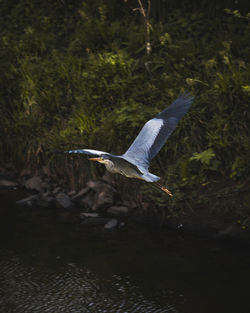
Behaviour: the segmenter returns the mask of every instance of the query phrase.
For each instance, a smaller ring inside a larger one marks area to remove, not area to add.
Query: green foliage
[[[195,160],[200,161],[202,164],[207,165],[209,166],[211,162],[211,160],[215,155],[215,154],[211,148],[208,149],[200,153],[195,152],[194,154],[193,152],[193,156],[190,159],[190,161]]]
[[[82,147],[91,147],[116,153],[123,153],[131,143],[145,122],[173,101],[181,91],[190,90],[196,99],[189,112],[180,123],[152,165],[152,172],[158,173],[175,196],[175,200],[167,200],[168,208],[175,207],[186,198],[185,190],[191,188],[194,193],[197,186],[206,186],[221,180],[243,181],[250,175],[250,143],[249,136],[250,114],[249,105],[250,83],[250,28],[247,12],[217,9],[205,1],[206,11],[192,1],[188,3],[189,11],[168,1],[169,10],[161,10],[163,1],[152,2],[151,36],[152,54],[148,58],[144,46],[145,30],[142,21],[125,2],[93,0],[81,2],[77,1],[63,2],[22,0],[17,3],[13,1],[0,1],[0,9],[7,18],[0,20],[0,63],[3,74],[0,78],[0,112],[1,116],[0,133],[0,155],[3,160],[36,167],[41,165],[38,151],[41,147],[45,153],[43,162],[47,163],[54,169],[55,175],[60,175],[60,169],[68,168],[68,174],[73,160],[66,160],[54,155],[51,151]],[[146,198],[155,198],[157,206],[166,206],[166,196],[151,190],[150,184],[143,184],[141,190]],[[75,158],[75,173],[81,170],[88,173],[86,163]],[[76,185],[83,177],[64,175]]]

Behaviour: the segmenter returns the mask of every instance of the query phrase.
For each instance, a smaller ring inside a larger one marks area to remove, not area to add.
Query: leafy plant
[[[215,154],[211,148],[208,149],[200,153],[196,152],[192,154],[194,155],[190,158],[190,161],[195,160],[199,161],[203,164],[208,165],[210,165],[211,161],[211,160],[215,155]]]
[[[250,173],[249,108],[250,46],[249,42],[250,26],[247,19],[239,16],[248,17],[246,10],[232,11],[225,13],[221,3],[216,6],[211,2],[184,2],[180,5],[170,0],[166,8],[164,0],[151,1],[150,36],[151,53],[147,55],[145,48],[145,25],[138,20],[139,15],[133,13],[134,3],[130,2],[107,0],[58,2],[22,0],[20,1],[0,1],[0,9],[6,18],[0,20],[0,63],[3,74],[0,78],[0,155],[3,162],[12,162],[21,166],[42,167],[38,151],[41,146],[44,154],[43,162],[51,167],[53,173],[65,182],[69,181],[76,185],[84,184],[90,171],[95,174],[94,167],[90,169],[82,158],[68,159],[61,158],[51,152],[70,148],[91,147],[117,153],[125,152],[146,121],[169,105],[181,91],[188,90],[196,97],[189,112],[179,124],[160,153],[152,163],[152,171],[161,176],[163,181],[176,196],[174,201],[166,200],[148,185],[136,185],[136,198],[146,197],[160,207],[167,206],[173,210],[191,194],[199,198],[197,187],[207,188],[217,182],[229,181],[233,184],[246,181]],[[124,186],[124,195],[130,192]],[[81,176],[79,170],[87,174]]]

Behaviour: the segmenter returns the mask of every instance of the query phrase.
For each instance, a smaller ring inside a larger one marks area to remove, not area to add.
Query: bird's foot
[[[170,197],[173,197],[173,195],[166,187],[162,186],[160,187],[162,191],[166,192]]]
[[[173,194],[165,187],[156,182],[156,184],[160,189],[166,193],[171,197],[173,197]]]

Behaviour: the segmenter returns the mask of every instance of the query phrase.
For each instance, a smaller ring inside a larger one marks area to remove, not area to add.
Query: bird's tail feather
[[[145,173],[141,176],[143,180],[147,181],[148,182],[156,182],[161,179],[160,178],[160,177],[157,176],[153,174],[148,172],[149,173]]]

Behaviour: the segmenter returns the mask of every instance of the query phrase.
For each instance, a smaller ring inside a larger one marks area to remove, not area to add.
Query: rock
[[[42,179],[38,176],[35,176],[31,178],[26,181],[24,185],[25,187],[26,188],[30,190],[35,190],[39,192],[41,192],[43,189],[43,183]]]
[[[100,226],[105,225],[111,220],[108,218],[98,217],[94,217],[92,218],[88,218],[81,221],[81,225],[88,226]]]
[[[97,213],[92,213],[82,212],[84,213],[80,213],[80,218],[83,219],[90,218],[94,218],[99,217],[99,214]]]
[[[22,206],[31,206],[36,205],[40,197],[40,195],[38,194],[34,194],[36,195],[32,195],[20,200],[16,201],[16,204]]]
[[[72,201],[70,199],[68,195],[62,192],[61,192],[57,194],[55,198],[55,202],[57,206],[57,207],[65,209],[69,209],[73,207],[74,205]]]
[[[54,195],[60,192],[61,191],[61,187],[58,186],[54,188],[52,192]]]
[[[83,207],[88,210],[93,208],[96,201],[96,193],[92,190],[90,189],[88,193],[81,197],[76,200],[77,204]]]
[[[108,192],[104,190],[97,195],[97,199],[92,208],[94,211],[98,210],[105,209],[113,205],[114,203],[114,194]]]
[[[126,225],[125,222],[120,222],[118,226],[120,229],[123,229],[125,226]]]
[[[116,219],[112,219],[108,221],[104,226],[104,228],[110,230],[116,228],[118,224],[118,221]]]
[[[42,180],[42,190],[47,190],[47,192],[50,188],[51,190],[51,183],[49,178],[45,178],[45,180]]]
[[[43,174],[49,177],[51,176],[51,172],[49,167],[44,165],[43,167],[42,165],[42,168]]]
[[[113,214],[116,215],[123,215],[128,213],[129,211],[128,207],[124,206],[112,206],[108,208],[107,213]]]
[[[122,205],[123,206],[125,206],[131,209],[132,210],[136,209],[137,207],[138,209],[138,204],[132,200],[129,201],[127,200],[123,202]]]
[[[39,199],[38,198],[37,205],[45,208],[51,207],[54,203],[55,200],[53,196],[52,196],[48,193],[44,193],[44,195],[43,193]]]
[[[111,186],[104,182],[100,181],[91,181],[87,182],[87,187],[84,188],[74,196],[73,195],[72,200],[77,201],[77,203],[87,209],[91,209],[94,211],[101,209],[105,209],[108,207],[112,206],[114,202],[114,198],[116,190]]]
[[[99,192],[102,184],[100,181],[88,181],[86,185],[88,186],[86,187],[88,187],[95,190],[97,192]]]
[[[67,193],[69,197],[73,197],[76,193],[76,191],[74,190],[72,190]]]
[[[72,197],[72,200],[77,200],[87,194],[90,190],[90,188],[88,187],[84,187],[86,188],[81,189],[77,194]]]
[[[21,171],[20,175],[21,177],[26,176],[32,176],[32,170],[29,168],[25,168]]]
[[[87,181],[87,186],[92,189],[96,191],[98,193],[99,193],[103,191],[110,192],[110,193],[114,193],[116,192],[115,188],[111,186],[105,182],[99,181],[89,181],[88,183]]]
[[[16,201],[16,204],[22,206],[37,206],[45,208],[51,207],[54,203],[55,199],[48,193],[43,193],[45,194],[40,193],[38,194],[32,195],[20,200]]]
[[[98,181],[89,181],[87,184],[88,187],[92,189],[96,192],[96,196],[94,202],[93,200],[93,204],[92,208],[94,211],[102,209],[105,209],[113,205],[114,203],[114,199],[116,191],[115,188],[104,182]]]
[[[115,183],[114,175],[110,173],[110,172],[106,170],[103,176],[102,175],[102,180],[103,180],[110,185],[114,185]]]
[[[19,184],[17,182],[10,180],[5,179],[1,179],[0,182],[0,187],[4,187],[9,188],[17,187]]]

